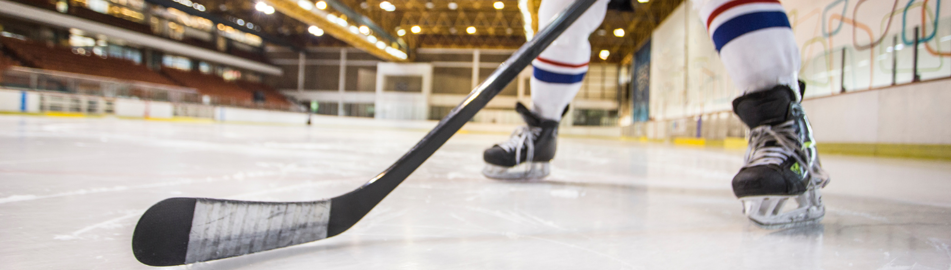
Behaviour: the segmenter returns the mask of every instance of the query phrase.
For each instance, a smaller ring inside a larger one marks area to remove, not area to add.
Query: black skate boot
[[[518,103],[515,110],[522,116],[527,125],[515,130],[508,141],[497,144],[484,151],[484,159],[486,163],[483,173],[486,177],[497,179],[519,180],[538,179],[545,177],[551,172],[549,163],[556,151],[556,145],[558,121],[542,118],[528,109],[523,104]]]
[[[733,179],[732,184],[735,195],[742,201],[744,213],[756,224],[766,228],[782,228],[821,221],[825,211],[821,198],[820,189],[829,182],[829,178],[820,165],[811,128],[798,99],[804,91],[804,85],[800,83],[801,92],[797,93],[787,86],[783,85],[764,91],[747,94],[738,98],[733,101],[734,112],[751,128],[748,148],[744,166]],[[784,208],[785,204],[792,199],[797,203],[796,207]]]

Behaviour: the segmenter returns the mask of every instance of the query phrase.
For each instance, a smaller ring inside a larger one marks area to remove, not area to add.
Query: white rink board
[[[222,122],[244,122],[267,123],[294,124],[306,124],[308,118],[308,114],[304,113],[263,110],[218,106],[215,110],[215,121]]]
[[[40,105],[39,95],[37,93],[29,91],[7,90],[0,90],[0,112],[15,112],[36,113],[40,111],[39,105]],[[23,105],[24,97],[26,102],[25,106]]]
[[[947,124],[951,118],[951,107],[947,103],[951,98],[951,91],[947,91],[950,80],[938,80],[913,84],[896,86],[882,89],[861,91],[803,100],[803,106],[812,124],[817,141],[821,143],[883,143],[906,144],[951,144],[951,126]]]
[[[116,99],[114,103],[115,116],[142,118],[158,118],[163,119],[172,118],[173,116],[172,104],[167,102],[148,101],[128,99]]]

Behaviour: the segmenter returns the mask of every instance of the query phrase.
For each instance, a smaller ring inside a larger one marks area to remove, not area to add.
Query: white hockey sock
[[[744,94],[769,89],[777,85],[786,85],[793,89],[797,97],[799,96],[798,77],[801,61],[798,47],[784,9],[778,0],[697,0],[693,2],[699,4],[699,12],[718,51],[724,66],[736,85]]]
[[[532,110],[544,118],[556,120],[560,120],[563,111],[581,88],[581,83],[588,69],[591,49],[587,38],[601,23],[606,13],[608,0],[599,0],[533,61],[533,76],[530,83],[532,91]],[[572,0],[543,0],[539,9],[539,27],[542,28],[548,25],[555,16],[573,2]]]

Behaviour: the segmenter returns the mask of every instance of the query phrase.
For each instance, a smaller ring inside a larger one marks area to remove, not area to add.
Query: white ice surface
[[[741,164],[742,152],[596,139],[562,138],[552,175],[544,181],[524,183],[489,180],[481,177],[481,150],[506,136],[491,134],[458,134],[352,229],[339,236],[303,245],[240,257],[170,269],[951,269],[951,162],[836,156],[821,157],[833,180],[824,193],[829,213],[820,225],[776,231],[755,228],[740,212],[740,204],[730,191],[730,179]],[[175,123],[130,120],[49,118],[25,116],[0,116],[0,269],[147,269],[131,253],[131,233],[142,211],[166,197],[187,196],[279,201],[310,200],[336,196],[359,186],[392,163],[424,135],[425,131],[388,128],[326,126],[283,126]]]

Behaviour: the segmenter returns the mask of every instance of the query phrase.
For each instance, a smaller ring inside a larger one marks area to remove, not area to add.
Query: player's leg
[[[518,103],[516,111],[521,114],[527,125],[516,130],[508,141],[497,144],[484,151],[485,168],[482,173],[490,178],[507,179],[528,179],[541,178],[549,174],[549,162],[555,155],[558,124],[567,106],[580,89],[582,80],[586,74],[591,51],[588,36],[601,24],[606,12],[608,0],[599,0],[533,61],[533,76],[530,83],[532,91],[532,110]],[[553,18],[570,4],[572,0],[543,0],[538,12],[540,29],[548,25]]]
[[[780,227],[819,221],[825,213],[819,189],[830,181],[819,162],[811,128],[800,103],[805,86],[799,83],[800,54],[785,11],[778,1],[756,0],[694,0],[699,4],[701,16],[706,25],[728,73],[743,94],[733,101],[734,111],[751,130],[749,143],[744,166],[733,179],[734,194],[742,201],[745,215],[758,224],[769,227]],[[784,208],[784,204],[796,202],[796,207]]]

